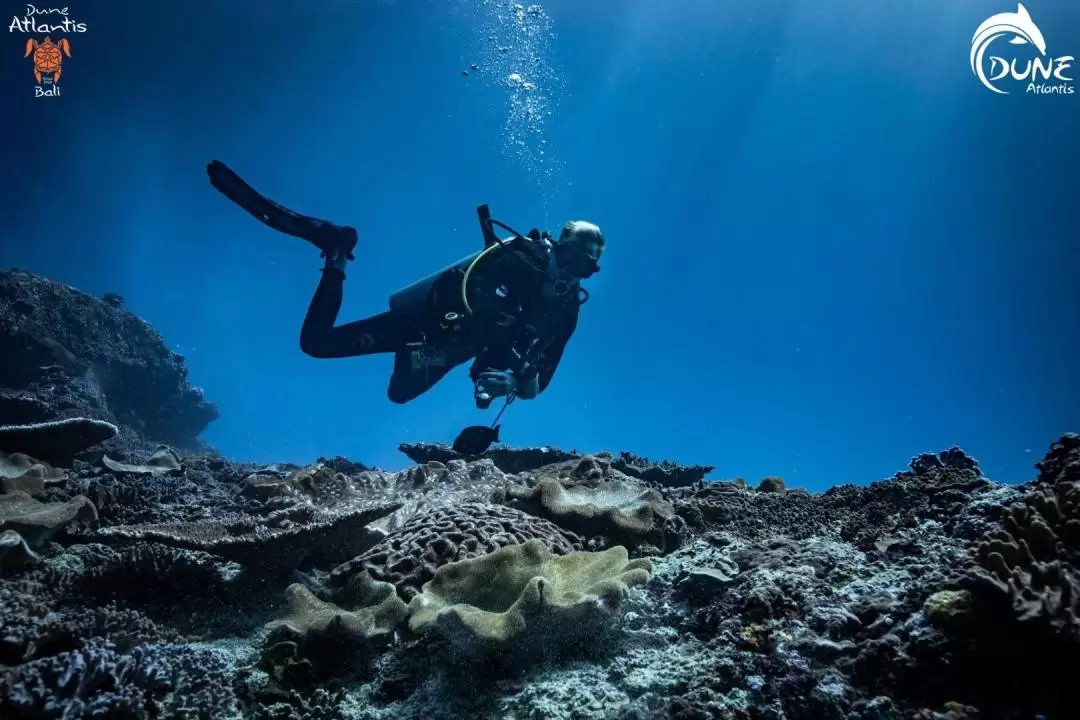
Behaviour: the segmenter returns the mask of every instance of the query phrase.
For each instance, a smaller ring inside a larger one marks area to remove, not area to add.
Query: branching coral
[[[1080,435],[1071,434],[1062,437],[1039,465],[1040,474],[1022,502],[1002,510],[1001,528],[990,533],[972,549],[973,566],[968,577],[974,587],[1008,601],[1017,620],[1030,625],[1040,625],[1073,642],[1080,642]]]
[[[142,645],[123,655],[108,641],[96,640],[82,648],[21,665],[8,672],[0,683],[0,715],[11,720],[49,718],[77,720],[101,717],[184,717],[215,718],[227,716],[235,708],[235,697],[231,688],[230,667],[213,652],[182,645],[162,644]]]

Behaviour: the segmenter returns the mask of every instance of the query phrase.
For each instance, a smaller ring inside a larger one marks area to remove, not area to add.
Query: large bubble
[[[556,102],[562,89],[562,81],[551,63],[556,37],[551,19],[540,5],[524,5],[503,0],[480,0],[472,4],[471,16],[482,41],[478,51],[480,56],[471,74],[473,78],[489,85],[505,99],[506,115],[502,140],[504,151],[516,158],[538,185],[549,190],[553,186],[560,162],[548,137],[547,126],[556,109]]]

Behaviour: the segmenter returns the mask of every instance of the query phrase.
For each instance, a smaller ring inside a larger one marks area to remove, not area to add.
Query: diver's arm
[[[537,374],[536,379],[536,394],[542,393],[550,383],[568,342],[576,329],[577,321],[577,315],[575,313],[567,318],[565,326],[557,334],[553,340],[541,354],[536,363]],[[527,396],[518,394],[523,398]]]

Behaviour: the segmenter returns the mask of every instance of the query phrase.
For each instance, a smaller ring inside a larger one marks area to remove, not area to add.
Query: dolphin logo
[[[989,18],[980,25],[973,36],[970,60],[972,70],[986,87],[999,94],[1008,94],[1007,92],[994,87],[986,76],[983,66],[984,54],[992,42],[1004,35],[1011,35],[1010,44],[1029,44],[1035,47],[1042,56],[1046,56],[1046,42],[1041,32],[1024,6],[1018,2],[1017,13],[1000,13]]]

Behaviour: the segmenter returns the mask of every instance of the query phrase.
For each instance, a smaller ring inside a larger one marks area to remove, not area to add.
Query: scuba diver
[[[300,332],[300,348],[315,358],[338,358],[394,353],[394,367],[387,393],[391,401],[404,404],[426,392],[454,368],[474,358],[470,373],[477,408],[486,409],[496,397],[532,399],[547,388],[577,324],[579,309],[589,296],[579,282],[595,274],[605,241],[599,227],[586,221],[570,221],[563,227],[558,239],[534,229],[524,236],[491,217],[486,204],[477,209],[485,244],[483,249],[394,293],[389,299],[389,310],[358,321],[335,325],[342,301],[346,269],[358,241],[357,230],[296,213],[261,195],[224,164],[215,160],[206,166],[212,186],[273,230],[306,240],[319,249],[326,262]],[[501,240],[492,228],[497,225],[514,235]]]

